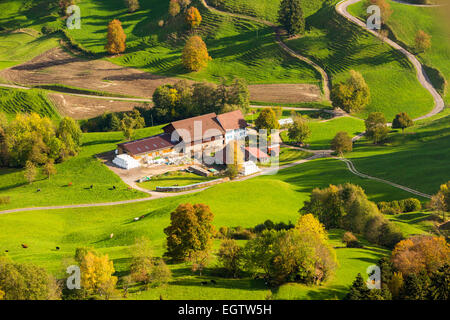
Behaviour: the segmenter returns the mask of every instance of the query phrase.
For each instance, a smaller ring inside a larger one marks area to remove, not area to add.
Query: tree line
[[[82,133],[77,122],[71,118],[67,117],[63,118],[56,126],[49,117],[42,117],[35,113],[27,114],[17,114],[15,118],[9,122],[4,114],[0,113],[0,165],[5,166],[14,167],[39,166],[62,162],[68,158],[75,155],[79,152],[81,144]]]

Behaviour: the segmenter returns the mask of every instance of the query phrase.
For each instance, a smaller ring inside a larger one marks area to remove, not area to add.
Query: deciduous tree
[[[122,27],[122,23],[119,20],[115,19],[110,22],[108,26],[107,43],[105,48],[109,54],[118,54],[123,53],[126,49],[126,35]]]
[[[112,260],[110,262],[108,255],[98,255],[92,251],[88,251],[80,257],[81,285],[88,293],[101,295],[106,299],[108,299],[115,294],[115,287],[118,279],[113,275],[115,271]]]
[[[347,152],[351,152],[353,147],[353,143],[352,139],[347,132],[338,132],[331,142],[331,149],[335,151],[340,155],[342,156],[343,154]]]
[[[430,274],[437,270],[450,260],[450,246],[443,237],[420,236],[416,236],[399,242],[393,250],[391,260],[395,268],[400,271],[403,275],[416,274],[423,272]]]
[[[370,101],[370,89],[363,77],[361,73],[350,69],[350,76],[348,80],[344,82],[338,84],[334,86],[331,93],[331,97],[332,103],[335,108],[340,108],[350,113],[353,112],[357,112],[365,108],[365,107]]]
[[[431,36],[422,30],[420,30],[416,33],[415,40],[415,47],[418,52],[424,52],[430,49],[432,44],[431,41]]]
[[[208,55],[208,51],[206,45],[202,39],[198,36],[191,36],[187,41],[183,50],[182,55],[182,62],[184,67],[190,71],[196,72],[207,66],[209,61],[213,59]]]
[[[192,6],[186,12],[186,21],[190,28],[194,29],[200,26],[200,25],[202,21],[202,17],[198,9],[197,8]]]
[[[414,125],[414,123],[407,113],[403,112],[402,112],[398,114],[397,114],[394,119],[392,123],[392,128],[401,129],[404,133],[404,129],[410,127]]]
[[[365,121],[366,131],[366,137],[374,142],[375,145],[386,140],[390,130],[387,125],[386,120],[383,113],[379,112],[372,112]]]
[[[307,139],[311,136],[311,130],[309,126],[308,120],[300,116],[301,117],[296,117],[293,119],[293,123],[289,126],[288,131],[288,135],[289,139],[301,145],[305,143]]]
[[[216,233],[212,223],[214,216],[209,207],[203,204],[193,204],[186,203],[178,206],[176,210],[171,213],[171,224],[163,230],[167,236],[167,249],[166,256],[175,261],[187,261],[195,252],[204,251],[209,251],[211,248],[213,235]]]
[[[238,245],[236,241],[231,239],[226,239],[222,241],[218,254],[217,255],[219,261],[231,276],[235,278],[238,277],[239,273],[241,269],[242,259],[242,252],[243,252],[242,248]]]
[[[277,120],[276,114],[272,108],[264,108],[260,113],[258,117],[255,121],[255,125],[258,130],[264,129],[267,130],[267,131],[270,136],[270,131],[274,129],[278,129],[279,128],[279,124]]]
[[[25,170],[24,174],[25,178],[29,184],[30,184],[35,181],[36,176],[37,174],[37,170],[35,164],[31,161],[27,161],[25,166]]]
[[[43,174],[47,176],[47,177],[49,180],[51,176],[56,174],[57,172],[57,171],[54,165],[54,161],[53,159],[49,159],[47,163],[44,165],[43,170]]]
[[[169,14],[173,17],[177,16],[180,12],[181,11],[181,7],[178,1],[179,0],[170,0],[169,5]]]
[[[278,20],[281,24],[286,30],[290,36],[303,33],[305,29],[305,20],[300,0],[282,0],[280,4],[278,15]]]
[[[132,13],[136,11],[140,8],[139,0],[125,0],[125,3],[130,13]]]

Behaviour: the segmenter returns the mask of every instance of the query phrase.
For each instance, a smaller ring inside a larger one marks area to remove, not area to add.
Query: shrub
[[[5,205],[10,203],[10,197],[8,196],[1,196],[0,199],[0,205]]]
[[[407,199],[401,200],[400,203],[401,203],[403,208],[404,208],[404,212],[411,212],[418,211],[422,209],[421,201],[415,198],[409,198]]]
[[[235,240],[224,240],[221,244],[219,251],[217,254],[219,261],[222,265],[229,273],[233,277],[237,278],[241,268],[242,258],[242,248],[237,244]]]

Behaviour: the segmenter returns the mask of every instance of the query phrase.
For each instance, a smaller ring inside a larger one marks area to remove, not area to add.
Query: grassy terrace
[[[0,69],[7,68],[25,62],[46,51],[58,45],[58,37],[52,36],[45,36],[40,33],[42,27],[46,24],[49,19],[50,12],[47,7],[48,1],[44,0],[39,0],[31,2],[26,0],[16,0],[12,1],[2,1],[0,4]],[[20,28],[23,31],[13,33],[9,32]],[[55,25],[60,24],[55,21]]]
[[[427,65],[435,68],[442,72],[447,81],[450,81],[450,31],[446,27],[446,22],[440,20],[445,17],[441,16],[442,12],[440,8],[432,7],[428,8],[409,6],[389,0],[393,13],[388,22],[388,26],[392,31],[395,38],[414,52],[414,41],[417,31],[422,30],[431,35],[432,46],[430,50],[419,54],[418,58]],[[364,17],[365,9],[364,1],[349,7],[349,12],[360,18]],[[445,98],[446,104],[450,103],[450,97],[447,92]]]
[[[197,32],[203,36],[213,60],[206,69],[196,73],[187,73],[180,63],[181,52],[186,39],[186,31],[182,17],[172,19],[168,17],[168,1],[150,0],[141,3],[141,10],[132,14],[127,13],[122,0],[112,0],[105,2],[86,0],[79,4],[83,13],[83,29],[70,31],[72,36],[87,49],[100,54],[104,53],[106,29],[109,21],[114,18],[121,20],[127,35],[127,52],[123,55],[110,60],[116,63],[127,66],[136,67],[155,74],[177,76],[197,80],[217,81],[222,77],[240,76],[246,79],[251,83],[306,83],[319,84],[320,77],[313,68],[306,64],[290,57],[282,51],[275,42],[273,30],[260,24],[210,13],[197,1],[193,1],[194,5],[199,8],[203,17],[202,24]],[[158,23],[162,18],[169,23],[163,27],[159,27]]]
[[[17,113],[24,113],[35,112],[42,116],[46,116],[54,120],[60,119],[60,115],[51,101],[46,96],[45,92],[41,90],[24,90],[0,88],[0,112],[4,112],[9,119],[14,118]]]
[[[328,2],[307,20],[308,30],[304,36],[287,42],[289,46],[303,54],[310,57],[319,63],[331,76],[333,83],[347,79],[349,70],[353,69],[362,73],[371,90],[371,102],[358,116],[365,118],[369,112],[378,111],[383,112],[389,120],[400,111],[404,111],[415,117],[425,114],[432,109],[433,103],[431,95],[419,84],[414,68],[404,56],[368,33],[338,15],[335,11],[336,0]]]

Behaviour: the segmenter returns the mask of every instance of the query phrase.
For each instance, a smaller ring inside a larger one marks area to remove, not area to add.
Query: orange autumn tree
[[[206,45],[202,39],[198,36],[191,36],[187,41],[182,53],[182,62],[185,68],[191,71],[198,71],[207,66],[209,60],[212,60],[208,53]]]
[[[195,28],[196,28],[200,25],[202,21],[202,17],[200,13],[196,7],[191,7],[187,10],[186,15],[186,21],[189,26],[194,29]]]
[[[126,35],[122,27],[122,23],[119,20],[115,19],[109,23],[108,28],[108,33],[107,38],[108,42],[105,48],[109,54],[118,54],[124,52],[126,48]]]
[[[437,270],[450,260],[450,247],[444,237],[417,236],[404,240],[400,241],[395,247],[392,253],[391,260],[395,268],[400,271],[404,275],[413,274],[417,274],[424,271],[430,274]]]

